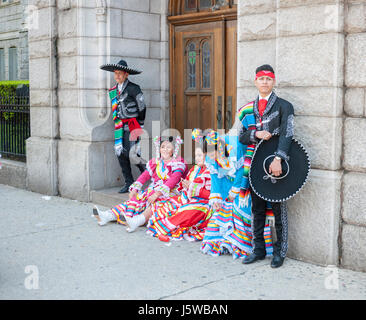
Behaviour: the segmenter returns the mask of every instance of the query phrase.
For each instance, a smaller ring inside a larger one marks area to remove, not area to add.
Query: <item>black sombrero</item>
[[[129,68],[126,61],[125,60],[121,60],[116,64],[107,64],[103,65],[100,67],[101,69],[106,71],[113,72],[116,70],[121,70],[126,72],[132,75],[141,74],[139,73],[143,72],[135,69]]]
[[[274,202],[280,202],[288,200],[298,193],[305,184],[307,180],[310,169],[310,160],[308,154],[303,146],[295,139],[292,140],[288,155],[290,160],[288,161],[281,160],[282,169],[282,173],[280,176],[276,177],[269,174],[269,167],[275,155],[279,140],[279,136],[274,136],[267,141],[261,140],[257,146],[253,156],[249,174],[249,178],[250,184],[253,190],[258,196],[267,201]]]

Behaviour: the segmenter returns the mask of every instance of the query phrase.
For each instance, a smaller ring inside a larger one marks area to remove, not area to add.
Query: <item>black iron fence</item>
[[[25,161],[26,157],[26,148],[25,143],[26,139],[30,137],[30,113],[29,96],[10,96],[6,97],[0,97],[0,152],[3,158],[8,158],[18,160]]]

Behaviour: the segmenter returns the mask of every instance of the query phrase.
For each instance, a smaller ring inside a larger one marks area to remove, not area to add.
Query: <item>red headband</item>
[[[270,71],[262,70],[263,71],[259,71],[256,75],[256,78],[254,79],[256,79],[263,76],[267,76],[273,78],[271,79],[275,79],[275,75],[274,73]]]

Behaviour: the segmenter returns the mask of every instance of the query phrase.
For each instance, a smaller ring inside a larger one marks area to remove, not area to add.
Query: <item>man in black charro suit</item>
[[[132,147],[139,148],[139,135],[143,127],[146,114],[146,107],[143,94],[140,87],[136,84],[128,80],[129,74],[138,74],[142,72],[128,67],[126,61],[121,60],[116,64],[109,64],[101,66],[101,69],[108,71],[113,72],[117,84],[109,90],[109,94],[112,103],[113,119],[115,122],[115,152],[118,158],[122,171],[126,183],[118,193],[128,193],[130,185],[134,182],[131,169],[130,152]],[[140,160],[136,165],[141,173],[145,170],[145,166]],[[137,152],[137,157],[141,157],[141,152]]]
[[[275,176],[280,176],[282,172],[281,161],[289,161],[288,154],[294,132],[294,110],[291,103],[279,97],[272,91],[275,84],[275,76],[273,68],[269,65],[262,65],[256,69],[256,75],[255,84],[259,92],[258,96],[254,103],[253,111],[256,119],[256,130],[246,130],[244,126],[239,133],[239,141],[245,145],[257,144],[262,139],[267,140],[271,139],[272,135],[279,135],[279,141],[275,156],[269,168],[269,173]],[[264,238],[264,234],[266,201],[261,198],[251,189],[252,205],[253,253],[243,259],[243,263],[247,264],[264,259],[266,254]],[[287,253],[288,245],[288,234],[287,209],[286,202],[271,202],[271,206],[275,217],[275,225],[277,241],[274,245],[274,252],[271,267],[276,268],[282,265]]]

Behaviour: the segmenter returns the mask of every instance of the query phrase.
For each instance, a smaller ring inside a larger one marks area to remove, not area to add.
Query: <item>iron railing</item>
[[[0,97],[0,152],[3,158],[8,158],[18,160],[25,161],[26,157],[26,139],[30,137],[30,113],[29,96],[11,96],[7,97]]]

